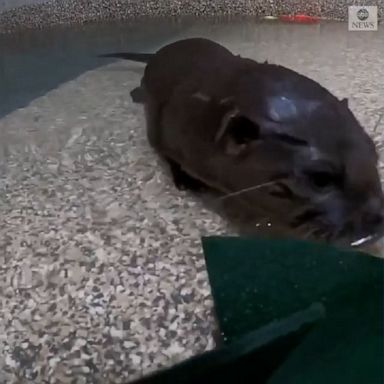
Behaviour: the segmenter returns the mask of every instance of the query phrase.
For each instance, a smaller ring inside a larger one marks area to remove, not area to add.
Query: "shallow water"
[[[0,356],[0,382],[17,382],[16,378],[50,378],[52,382],[67,382],[80,375],[87,382],[110,380],[117,383],[161,366],[165,366],[213,346],[212,302],[199,240],[201,234],[231,233],[233,229],[219,215],[208,209],[197,197],[176,190],[159,160],[146,143],[142,108],[131,103],[128,93],[139,82],[143,67],[136,63],[106,61],[95,58],[95,54],[117,50],[153,50],[166,43],[187,36],[206,36],[218,41],[244,56],[280,63],[314,78],[340,97],[349,97],[351,107],[367,130],[371,130],[384,110],[384,90],[380,82],[382,75],[384,31],[357,33],[348,32],[346,23],[330,23],[309,26],[265,23],[242,19],[229,21],[190,21],[175,23],[157,22],[153,24],[93,26],[73,29],[59,28],[47,33],[20,34],[0,37],[0,188],[0,246],[3,251],[0,256],[0,349],[6,352]],[[384,125],[382,120],[373,136],[381,144]]]

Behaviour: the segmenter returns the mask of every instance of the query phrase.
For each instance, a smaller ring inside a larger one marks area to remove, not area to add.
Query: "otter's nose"
[[[366,233],[375,233],[382,232],[384,228],[384,213],[383,200],[380,198],[370,198],[367,202],[363,208],[361,213],[360,226],[361,230]]]
[[[368,226],[368,227],[373,229],[382,227],[384,224],[384,213],[382,212],[369,212],[371,213],[366,213],[363,218],[363,223]]]

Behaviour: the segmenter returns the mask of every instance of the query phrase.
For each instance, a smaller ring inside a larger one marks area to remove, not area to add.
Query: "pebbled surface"
[[[111,20],[131,20],[147,18],[190,17],[214,17],[218,16],[235,17],[242,16],[259,17],[298,14],[303,14],[320,17],[330,20],[347,20],[348,14],[348,5],[373,5],[378,7],[378,15],[381,20],[384,12],[384,5],[382,1],[372,0],[367,0],[363,2],[359,0],[309,0],[305,1],[299,0],[241,0],[234,1],[228,0],[168,0],[161,2],[154,0],[95,0],[91,2],[86,0],[68,0],[64,2],[60,0],[0,0],[0,33],[6,33],[17,30],[44,28],[48,26],[63,24],[81,24]]]
[[[231,233],[231,229],[221,217],[207,208],[198,197],[175,189],[166,170],[147,144],[141,107],[132,104],[127,93],[140,79],[141,65],[124,62],[116,62],[87,72],[34,100],[25,107],[14,111],[0,119],[0,383],[121,383],[160,367],[168,366],[189,356],[213,347],[214,320],[212,314],[212,301],[200,241],[200,235]],[[284,64],[315,78],[340,96],[349,97],[352,108],[367,128],[371,130],[384,110],[384,92],[380,82],[384,55],[382,48],[383,33],[348,33],[345,24],[335,23],[311,26],[298,26],[234,21],[229,23],[200,22],[184,31],[183,36],[207,36],[222,42],[242,55]],[[375,138],[381,146],[384,120],[376,129]]]

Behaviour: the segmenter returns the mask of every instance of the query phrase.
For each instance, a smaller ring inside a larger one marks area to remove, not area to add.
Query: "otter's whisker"
[[[276,182],[276,185],[277,189],[272,189],[269,193],[270,196],[282,199],[288,199],[292,200],[296,198],[295,194],[294,193],[289,186],[281,182]]]
[[[308,239],[314,235],[317,231],[319,229],[315,228],[311,228],[310,230],[303,234],[303,238],[304,240]]]
[[[326,238],[327,237],[327,233],[325,230],[315,227],[313,228],[304,234],[303,239],[309,239],[310,237],[314,237],[318,239]]]
[[[228,198],[240,195],[244,193],[259,189],[272,185],[276,184],[279,181],[283,179],[278,179],[276,180],[275,180],[260,184],[249,187],[233,192],[227,194],[219,198],[219,200],[224,200]]]

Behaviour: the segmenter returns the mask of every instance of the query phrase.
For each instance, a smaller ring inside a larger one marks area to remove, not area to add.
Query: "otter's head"
[[[233,156],[249,176],[249,185],[268,184],[261,192],[269,196],[269,210],[281,209],[278,201],[286,201],[284,212],[280,212],[292,227],[299,229],[304,226],[317,238],[326,239],[332,242],[357,246],[382,236],[384,232],[384,198],[377,168],[378,158],[374,143],[359,123],[349,108],[346,100],[339,100],[314,82],[319,89],[306,88],[298,86],[292,94],[289,87],[278,92],[270,89],[256,92],[252,91],[251,96],[242,88],[239,97],[234,102],[223,120],[221,134],[228,156]],[[267,184],[275,179],[277,183]]]
[[[338,104],[338,117],[324,122],[330,124],[324,129],[320,123],[310,125],[315,128],[313,133],[308,132],[305,140],[307,144],[298,151],[293,159],[292,189],[296,195],[309,202],[308,208],[293,221],[292,225],[300,226],[310,217],[314,225],[320,229],[316,232],[335,242],[348,243],[352,245],[359,245],[376,239],[384,234],[384,199],[380,179],[377,168],[378,157],[374,143],[361,126],[343,101]]]

